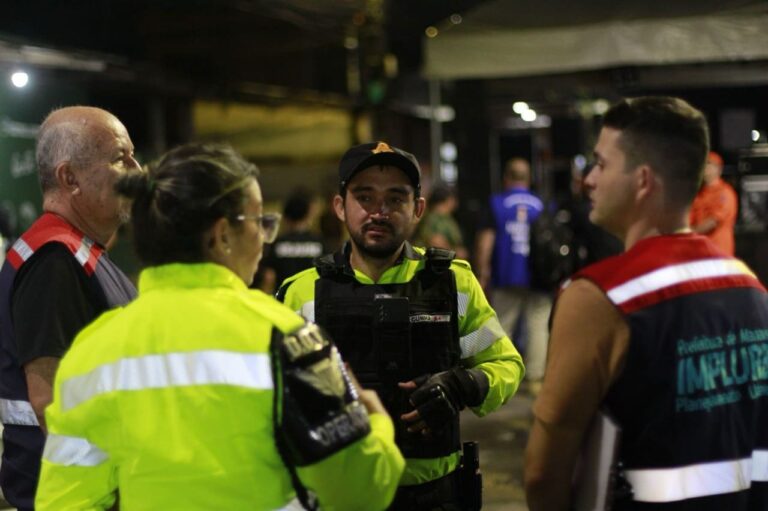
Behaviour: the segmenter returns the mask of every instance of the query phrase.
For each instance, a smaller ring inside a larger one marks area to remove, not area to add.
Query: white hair
[[[55,170],[60,163],[69,162],[78,167],[87,165],[93,157],[94,148],[89,136],[88,123],[81,119],[69,121],[47,122],[58,110],[54,110],[43,123],[37,135],[36,148],[36,160],[40,185],[44,193],[57,187]]]

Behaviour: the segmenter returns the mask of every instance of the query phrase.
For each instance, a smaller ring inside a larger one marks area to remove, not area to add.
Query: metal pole
[[[437,119],[436,113],[437,109],[440,105],[441,101],[440,81],[432,78],[429,82],[430,118],[430,135],[432,184],[441,181],[440,166],[441,159],[440,154],[440,147],[442,143],[442,128],[441,124]]]

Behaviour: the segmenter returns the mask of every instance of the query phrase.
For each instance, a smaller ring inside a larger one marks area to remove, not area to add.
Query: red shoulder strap
[[[45,213],[14,243],[7,255],[8,262],[17,270],[38,250],[47,243],[56,242],[63,244],[82,266],[87,275],[91,275],[95,270],[97,262],[104,249],[89,238],[76,228],[58,216],[51,213]]]
[[[605,292],[610,301],[624,313],[629,313],[675,297],[693,293],[735,287],[750,287],[766,291],[751,270],[741,261],[724,254],[707,239],[701,235],[681,235],[659,236],[638,242],[630,251],[591,266],[578,273],[574,278],[586,278],[592,281]]]

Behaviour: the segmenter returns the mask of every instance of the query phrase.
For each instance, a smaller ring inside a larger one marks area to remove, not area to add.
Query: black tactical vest
[[[447,370],[458,365],[461,357],[459,339],[456,279],[449,267],[455,253],[446,250],[428,249],[425,268],[417,272],[410,281],[396,284],[365,284],[357,282],[344,254],[329,255],[314,261],[320,275],[315,285],[315,321],[330,333],[345,360],[352,368],[362,386],[377,391],[396,425],[396,441],[406,458],[432,458],[450,455],[460,449],[458,417],[442,430],[427,436],[407,432],[399,416],[414,409],[408,401],[408,393],[398,388],[397,383]]]

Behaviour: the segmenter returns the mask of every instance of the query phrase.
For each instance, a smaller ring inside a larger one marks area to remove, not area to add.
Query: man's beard
[[[131,222],[131,213],[132,203],[124,199],[120,201],[118,208],[118,216],[120,225],[125,225]]]
[[[387,259],[396,253],[401,247],[406,238],[402,235],[398,235],[390,224],[382,223],[378,223],[377,225],[385,227],[390,231],[392,238],[387,242],[383,244],[366,244],[365,237],[366,226],[362,228],[361,232],[350,233],[350,237],[352,242],[362,255],[377,259]]]
[[[130,210],[121,209],[119,213],[119,217],[120,225],[125,225],[131,222],[131,214]]]

